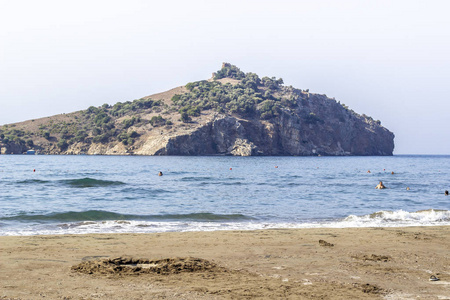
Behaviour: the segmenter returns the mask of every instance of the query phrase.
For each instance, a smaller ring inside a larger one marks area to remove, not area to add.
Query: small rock
[[[334,245],[334,244],[327,242],[324,240],[319,240],[319,245],[325,247],[333,247]]]

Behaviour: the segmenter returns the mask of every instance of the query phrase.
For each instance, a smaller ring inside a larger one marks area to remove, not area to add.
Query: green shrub
[[[245,73],[243,72],[237,67],[228,63],[223,63],[222,68],[214,74],[214,79],[229,78],[237,79],[239,80],[244,78],[245,77]]]
[[[270,90],[274,91],[279,89],[283,84],[284,83],[282,78],[276,79],[276,77],[274,77],[270,78],[266,76],[267,77],[263,77],[261,80],[262,85]]]
[[[109,141],[110,135],[107,133],[102,134],[98,135],[93,138],[93,142],[98,143],[107,143]]]
[[[123,132],[117,136],[118,140],[124,144],[125,145],[131,145],[134,143],[135,139],[136,138],[140,136],[136,131],[133,131],[129,134]]]
[[[62,139],[58,141],[57,146],[59,148],[61,149],[59,150],[65,150],[67,149],[69,145],[65,139]]]
[[[175,94],[171,99],[172,102],[176,104],[181,98],[182,97],[178,94]],[[187,88],[187,85],[186,86]]]
[[[87,113],[92,114],[98,114],[99,110],[100,111],[97,107],[91,106],[87,109]]]
[[[130,138],[136,138],[140,136],[136,131],[132,131],[129,135]]]
[[[266,100],[264,101],[258,105],[258,110],[260,114],[260,118],[263,119],[270,119],[278,115],[279,115],[279,107],[276,101],[272,100]]]
[[[97,136],[101,134],[102,130],[101,128],[95,127],[92,129],[92,134],[95,136]]]
[[[103,111],[102,111],[97,114],[96,115],[94,119],[94,123],[98,126],[103,126],[101,125],[106,124],[111,121],[111,117],[108,115]]]
[[[160,115],[156,116],[153,116],[150,121],[150,124],[155,127],[163,125],[166,123],[164,118]]]
[[[186,112],[189,116],[199,116],[201,111],[201,107],[197,105],[198,106],[192,107],[186,107],[184,108]]]
[[[123,120],[122,125],[123,123],[124,129],[126,129],[132,126],[141,122],[142,121],[140,117],[132,117],[131,119],[127,119]]]
[[[192,119],[191,118],[187,113],[188,112],[182,112],[181,115],[181,120],[184,124],[185,123],[191,122]]]
[[[73,141],[76,142],[82,142],[86,140],[84,139],[86,139],[88,135],[84,130],[81,130],[77,132],[75,137]],[[73,143],[72,141],[71,145]]]

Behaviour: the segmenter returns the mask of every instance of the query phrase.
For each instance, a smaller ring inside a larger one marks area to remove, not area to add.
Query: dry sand
[[[0,299],[250,299],[254,298],[283,299],[450,299],[450,226],[440,227],[325,229],[202,232],[149,234],[109,234],[0,237]],[[440,281],[429,281],[431,275],[438,277]]]

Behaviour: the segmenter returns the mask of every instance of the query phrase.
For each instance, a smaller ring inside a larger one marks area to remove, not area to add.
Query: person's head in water
[[[376,189],[382,189],[386,188],[383,184],[381,180],[378,185],[377,184]]]
[[[158,176],[163,176],[163,172],[162,174],[161,170],[158,174]]]
[[[445,195],[448,196],[449,194],[448,190],[445,190]]]

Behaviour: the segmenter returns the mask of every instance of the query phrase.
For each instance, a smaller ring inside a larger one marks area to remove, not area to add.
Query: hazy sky
[[[97,106],[136,99],[193,81],[207,79],[226,61],[236,65],[244,72],[254,72],[261,76],[283,77],[285,84],[334,97],[360,114],[364,113],[382,121],[382,125],[395,133],[395,154],[450,154],[450,17],[450,1],[394,1],[342,1],[286,1],[236,0],[218,1],[139,1],[135,0],[119,1],[22,1],[0,0],[0,125],[84,109],[92,105]]]

